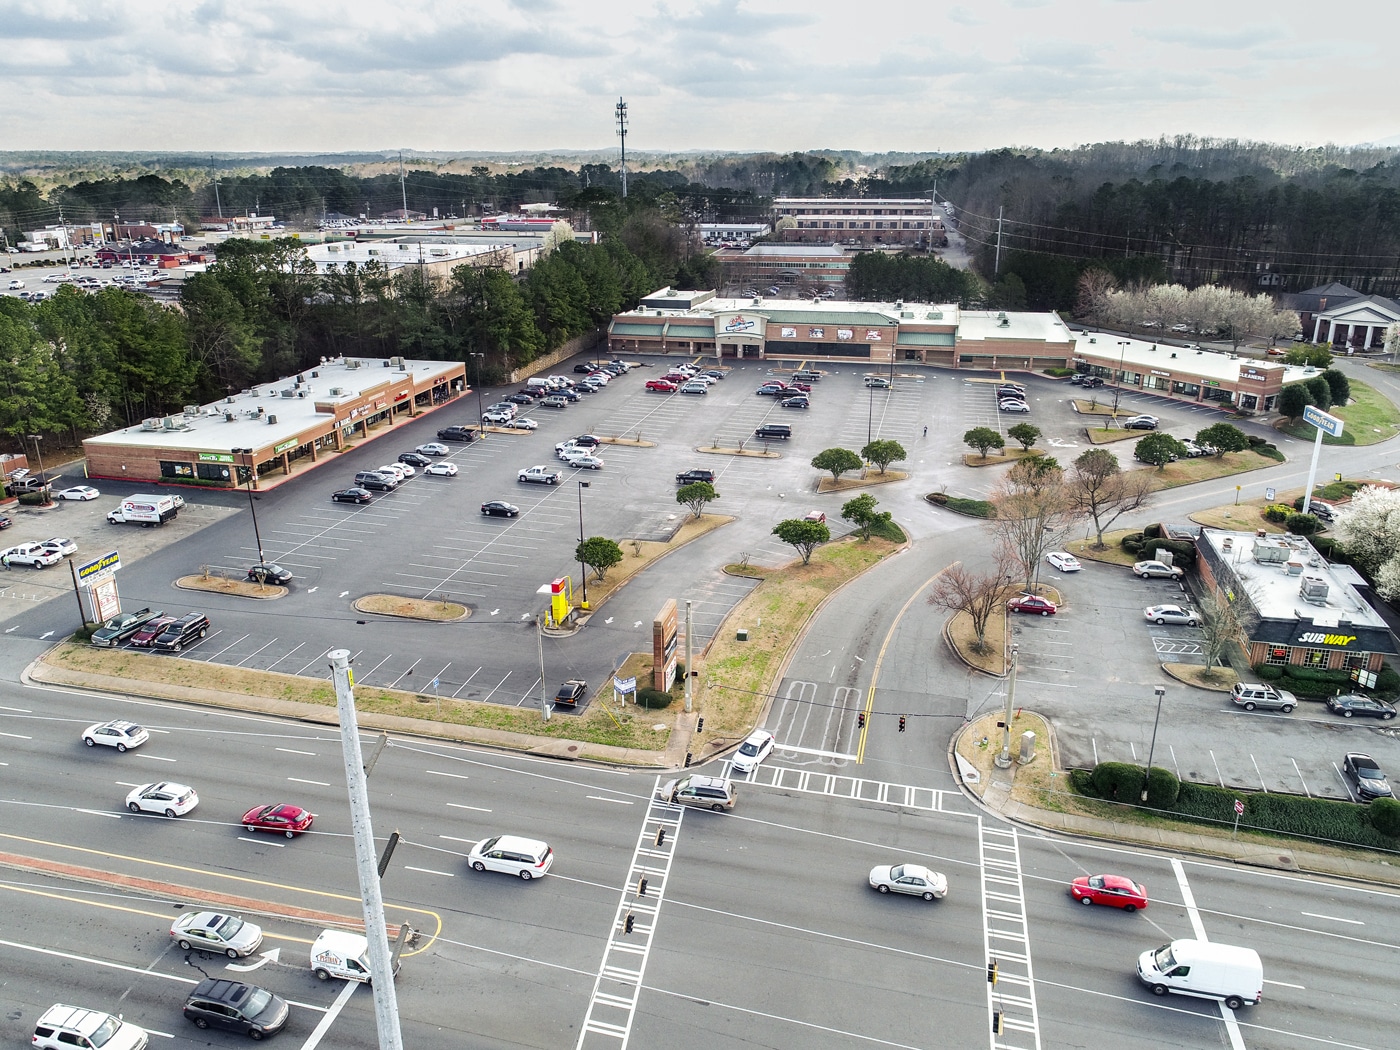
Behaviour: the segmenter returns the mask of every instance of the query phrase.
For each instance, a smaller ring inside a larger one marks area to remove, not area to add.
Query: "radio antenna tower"
[[[620,96],[615,108],[617,130],[621,145],[621,194],[624,200],[627,196],[627,176],[625,143],[628,122],[627,113],[627,105]]]

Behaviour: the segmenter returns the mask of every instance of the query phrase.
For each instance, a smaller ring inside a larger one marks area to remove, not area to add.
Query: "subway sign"
[[[1357,640],[1357,636],[1351,635],[1325,633],[1320,632],[1303,632],[1298,637],[1297,644],[1316,644],[1345,647],[1350,645]]]

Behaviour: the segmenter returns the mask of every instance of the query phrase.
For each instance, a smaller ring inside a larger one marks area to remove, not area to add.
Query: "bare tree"
[[[1207,675],[1213,676],[1212,670],[1215,666],[1224,664],[1226,650],[1230,643],[1244,638],[1253,618],[1248,609],[1249,602],[1237,601],[1233,603],[1222,600],[1216,595],[1204,594],[1198,603],[1201,618],[1202,652],[1206,659]]]
[[[1008,580],[1011,571],[1018,563],[1014,553],[1000,543],[995,548],[993,565],[985,572],[972,571],[963,562],[956,562],[948,566],[936,579],[927,600],[928,604],[954,613],[963,612],[970,618],[976,637],[973,650],[980,654],[989,652],[991,648],[986,641],[986,629],[992,614],[1005,605],[1011,591]]]
[[[1072,464],[1066,488],[1071,507],[1080,516],[1092,522],[1096,532],[1095,550],[1106,549],[1102,534],[1121,514],[1146,506],[1152,490],[1152,482],[1146,471],[1123,472],[1115,455],[1106,449],[1090,449],[1078,457]]]
[[[1036,568],[1044,554],[1059,543],[1063,531],[1073,519],[1074,511],[1060,467],[1050,457],[1033,457],[1019,461],[996,486],[989,497],[997,513],[989,524],[994,534],[1011,551],[1023,574],[1026,589],[1030,590]]]
[[[1098,268],[1090,268],[1082,273],[1078,282],[1077,310],[1080,315],[1088,318],[1096,330],[1100,327],[1108,307],[1110,294],[1116,287],[1117,283],[1114,277],[1106,271]]]

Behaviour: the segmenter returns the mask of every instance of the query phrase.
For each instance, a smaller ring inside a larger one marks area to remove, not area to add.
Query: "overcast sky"
[[[1273,0],[819,0],[518,0],[0,0],[0,148],[251,151],[590,149],[616,146],[612,108],[621,95],[630,109],[629,149],[956,151],[1019,145],[1050,147],[1182,133],[1304,144],[1400,141],[1393,38],[1398,19],[1388,2]]]

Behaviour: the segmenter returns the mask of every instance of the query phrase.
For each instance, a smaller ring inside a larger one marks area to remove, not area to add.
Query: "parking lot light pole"
[[[252,481],[255,470],[254,458],[254,450],[250,448],[231,449],[234,454],[247,455],[247,490],[250,509],[257,547],[259,564],[267,564],[263,549],[256,514]]]
[[[579,560],[582,586],[582,608],[587,609],[588,605],[586,586],[586,568],[582,555],[582,545],[584,541],[584,529],[582,499],[582,493],[583,489],[590,487],[591,482],[580,480],[578,484],[578,496],[580,556]]]
[[[41,484],[41,488],[40,492],[41,496],[46,496],[49,490],[49,486],[43,464],[41,446],[42,435],[38,434],[30,434],[26,437],[34,443],[39,471],[39,479]]]
[[[485,354],[471,351],[468,355],[477,359],[477,377],[476,390],[478,398],[479,423],[477,435],[480,440],[485,438],[484,413],[482,406],[482,371]]]
[[[1008,689],[1004,711],[1003,732],[1003,743],[1001,751],[994,759],[995,765],[999,768],[1009,768],[1012,763],[1010,756],[1011,724],[1015,690],[1017,667],[1018,643],[1013,643],[1011,647]]]
[[[1155,750],[1155,743],[1163,698],[1165,690],[1163,686],[1156,686],[1154,690],[1157,698],[1157,705],[1148,758],[1147,773],[1141,795],[1141,801],[1146,802],[1148,795],[1148,783],[1150,779],[1150,771],[1152,767],[1152,761]]]

